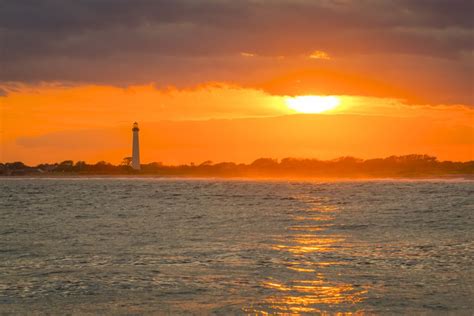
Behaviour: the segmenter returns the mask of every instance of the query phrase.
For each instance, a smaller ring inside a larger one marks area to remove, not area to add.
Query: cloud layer
[[[273,1],[249,0],[177,0],[173,1],[125,0],[0,0],[0,82],[18,82],[31,83],[45,81],[126,85],[154,82],[160,85],[186,86],[209,81],[222,81],[262,88],[276,94],[289,94],[317,90],[317,82],[325,79],[326,71],[339,72],[341,76],[354,74],[377,81],[402,91],[398,96],[405,97],[415,94],[432,103],[473,103],[471,89],[473,67],[472,63],[473,41],[472,22],[473,2],[468,0],[436,0],[430,1],[390,0],[332,1],[280,0]],[[301,92],[290,82],[277,88],[267,86],[267,81],[302,69],[311,69],[316,75],[308,83],[308,88]],[[347,87],[335,85],[328,87],[327,93],[347,94]],[[374,95],[379,88],[354,90],[356,94]],[[309,58],[316,50],[332,58]],[[420,91],[410,91],[414,83],[418,83]]]

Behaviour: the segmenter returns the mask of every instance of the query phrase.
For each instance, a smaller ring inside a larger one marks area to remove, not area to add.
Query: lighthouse
[[[139,140],[139,129],[138,124],[139,123],[135,122],[132,129],[133,135],[133,139],[132,158],[132,162],[131,164],[132,168],[136,170],[140,170],[140,161]]]

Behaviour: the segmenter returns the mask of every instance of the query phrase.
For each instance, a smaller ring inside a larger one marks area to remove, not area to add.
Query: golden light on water
[[[339,98],[335,96],[298,96],[296,97],[289,97],[285,100],[288,107],[293,110],[300,113],[314,113],[312,114],[325,112],[336,108],[341,102]]]
[[[276,276],[261,283],[262,287],[272,291],[261,303],[243,310],[251,314],[271,315],[329,314],[334,311],[339,310],[335,315],[355,315],[364,314],[356,310],[359,303],[365,300],[370,287],[366,285],[355,285],[346,280],[336,277],[330,272],[334,267],[346,263],[315,259],[321,256],[321,254],[330,252],[339,247],[345,242],[344,236],[335,234],[329,230],[332,226],[331,222],[340,210],[337,206],[332,205],[320,197],[301,196],[294,197],[307,205],[306,214],[294,214],[294,225],[288,227],[289,234],[287,238],[275,240],[275,244],[271,246],[273,250],[286,253],[285,257],[292,258],[286,263],[287,269],[292,272],[284,278]]]
[[[286,293],[290,292],[295,294],[284,295],[280,296],[276,295],[267,299],[267,304],[271,305],[271,310],[277,314],[281,313],[285,313],[289,315],[299,315],[302,313],[322,313],[323,311],[317,308],[325,305],[356,304],[362,301],[364,296],[368,291],[365,289],[357,290],[352,286],[348,284],[331,284],[324,280],[307,281],[303,280],[296,281],[292,286],[287,286],[280,284],[271,282],[263,284],[264,287]]]

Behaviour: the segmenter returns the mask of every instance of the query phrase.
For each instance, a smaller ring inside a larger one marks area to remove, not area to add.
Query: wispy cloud
[[[314,59],[330,60],[331,58],[328,53],[325,52],[320,50],[314,50],[309,56],[309,58]]]
[[[256,55],[256,54],[248,52],[242,52],[239,54],[243,57],[255,57]]]

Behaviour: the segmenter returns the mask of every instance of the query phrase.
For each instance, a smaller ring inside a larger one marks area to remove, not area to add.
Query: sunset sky
[[[410,0],[276,0],[272,1],[258,0],[133,0],[0,0],[0,162],[19,161],[32,164],[70,159],[91,162],[102,160],[118,163],[131,153],[131,127],[134,120],[140,123],[142,163],[158,161],[170,164],[200,163],[206,160],[248,162],[260,157],[299,157],[331,159],[343,156],[370,158],[416,153],[434,155],[440,160],[474,160],[474,79],[473,0],[453,0],[414,1]]]

